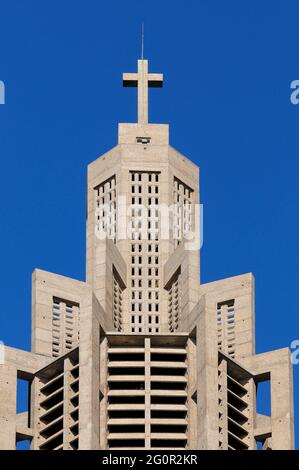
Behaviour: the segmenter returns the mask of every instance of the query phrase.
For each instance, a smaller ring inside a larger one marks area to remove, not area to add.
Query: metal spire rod
[[[144,58],[144,22],[142,22],[142,42],[141,55],[142,61]]]

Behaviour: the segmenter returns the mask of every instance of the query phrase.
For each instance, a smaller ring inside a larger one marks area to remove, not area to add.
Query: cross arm
[[[123,73],[123,86],[126,87],[137,87],[138,85],[138,74],[134,73]]]
[[[159,88],[163,87],[163,74],[154,74],[152,73],[148,75],[148,86],[151,87],[159,87]]]

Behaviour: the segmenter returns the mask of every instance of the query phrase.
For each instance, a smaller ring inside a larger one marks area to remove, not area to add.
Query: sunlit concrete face
[[[124,85],[138,88],[138,123],[119,124],[117,146],[89,165],[87,183],[87,218],[86,281],[80,281],[40,270],[34,270],[32,285],[32,353],[3,346],[0,367],[0,449],[14,449],[17,441],[29,439],[33,450],[84,449],[254,449],[261,446],[265,449],[293,449],[293,399],[292,368],[288,348],[255,355],[254,279],[251,273],[200,285],[199,246],[194,242],[199,201],[199,168],[169,144],[169,125],[148,123],[148,86],[162,86],[163,75],[149,73],[147,61],[138,61],[137,74],[124,74]],[[257,384],[270,380],[271,416],[256,413]],[[16,410],[17,378],[30,381],[29,412],[17,414]]]

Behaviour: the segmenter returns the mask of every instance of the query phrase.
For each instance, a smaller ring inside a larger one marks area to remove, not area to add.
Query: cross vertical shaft
[[[148,79],[147,81],[148,73],[148,62],[144,60],[138,60],[138,118],[138,123],[147,124],[148,122]]]

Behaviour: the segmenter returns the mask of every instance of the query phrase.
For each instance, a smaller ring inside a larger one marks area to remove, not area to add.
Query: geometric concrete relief
[[[136,87],[138,96],[138,122],[134,124],[119,124],[117,145],[88,166],[86,280],[82,282],[40,270],[33,272],[32,289],[32,353],[3,346],[3,360],[0,366],[0,449],[15,449],[17,441],[30,440],[32,450],[87,449],[219,449],[223,450],[294,449],[294,441],[292,367],[288,348],[255,355],[254,279],[251,273],[200,285],[199,168],[169,144],[169,125],[148,123],[148,87],[162,87],[163,75],[149,72],[147,60],[138,60],[138,72],[123,74],[123,85]],[[16,399],[18,378],[29,382],[29,412],[16,414]],[[262,382],[269,382],[271,411],[269,416],[258,413],[256,406],[257,391]]]

